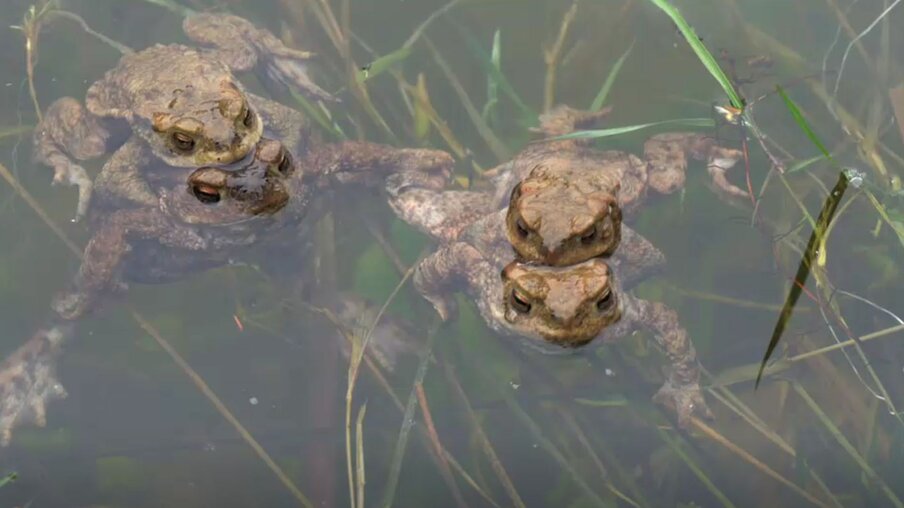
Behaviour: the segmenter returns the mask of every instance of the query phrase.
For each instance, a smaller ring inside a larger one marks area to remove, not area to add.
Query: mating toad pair
[[[440,241],[439,249],[419,264],[413,283],[445,319],[453,313],[454,301],[449,292],[462,283],[493,330],[530,339],[537,345],[578,346],[597,338],[610,342],[638,329],[648,329],[666,352],[672,368],[655,399],[676,411],[681,426],[686,427],[692,415],[711,416],[699,387],[699,370],[695,350],[675,311],[663,304],[637,298],[628,290],[665,262],[663,254],[639,234],[622,224],[622,214],[630,216],[641,205],[648,192],[671,193],[684,186],[687,156],[705,161],[717,192],[727,197],[745,196],[742,190],[726,181],[725,172],[739,160],[740,152],[718,146],[713,139],[699,134],[676,133],[656,135],[645,142],[643,159],[629,153],[594,150],[586,139],[555,139],[591,125],[607,112],[581,112],[561,105],[540,118],[540,131],[552,139],[529,145],[512,160],[490,171],[493,187],[487,192],[425,189],[407,180],[411,174],[390,175],[388,188],[391,206],[401,218]]]

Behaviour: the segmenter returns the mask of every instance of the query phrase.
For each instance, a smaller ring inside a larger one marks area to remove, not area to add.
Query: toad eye
[[[283,175],[287,175],[291,168],[291,159],[287,152],[282,152],[280,161],[278,165],[278,171]]]
[[[516,228],[518,235],[522,238],[526,238],[530,235],[530,231],[523,219],[519,218],[516,222]]]
[[[582,244],[587,245],[591,244],[595,240],[597,233],[598,227],[594,226],[584,232],[580,238]]]
[[[178,151],[187,153],[192,151],[195,146],[195,141],[193,137],[183,132],[176,132],[172,134],[171,138],[173,145]]]
[[[596,305],[597,309],[601,312],[605,312],[611,309],[614,302],[614,298],[611,291],[607,289],[604,295],[597,301]]]
[[[516,290],[512,290],[510,298],[510,303],[512,307],[518,312],[522,314],[526,314],[530,312],[531,308],[531,305],[524,296],[520,295]]]
[[[202,184],[195,184],[191,186],[191,191],[194,197],[204,204],[214,204],[220,201],[221,198],[219,189],[210,185]]]
[[[521,192],[522,194],[521,187],[522,183],[520,181],[513,189],[510,195],[510,204],[514,203],[517,200],[521,197]]]
[[[242,123],[245,127],[250,128],[254,125],[254,115],[250,108],[246,108],[243,115],[242,119]]]

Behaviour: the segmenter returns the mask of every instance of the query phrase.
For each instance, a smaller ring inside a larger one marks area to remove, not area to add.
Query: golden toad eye
[[[531,304],[523,296],[518,294],[517,290],[512,290],[510,298],[510,303],[513,308],[518,312],[522,314],[526,314],[530,312],[531,308]]]
[[[582,244],[587,245],[591,244],[595,240],[597,231],[597,227],[593,226],[583,234],[580,238]]]
[[[284,150],[281,155],[281,159],[278,165],[278,169],[281,174],[286,175],[289,173],[291,166],[291,159],[289,155]]]
[[[194,149],[195,145],[195,141],[193,137],[183,132],[174,132],[171,137],[173,145],[176,149],[180,151],[185,153],[190,152]]]
[[[608,311],[613,305],[615,299],[614,298],[611,291],[607,289],[604,295],[598,300],[596,305],[598,310],[602,312]]]
[[[521,194],[521,187],[522,183],[520,181],[513,189],[510,196],[510,204],[514,203],[516,200],[520,198]]]
[[[244,114],[242,118],[242,123],[245,127],[250,128],[254,125],[254,115],[250,108],[246,108]]]
[[[221,198],[219,189],[210,185],[202,184],[193,184],[191,187],[191,191],[194,197],[204,204],[214,204],[220,201]]]
[[[518,235],[522,238],[526,238],[529,236],[530,232],[526,224],[520,217],[516,222],[516,228]]]

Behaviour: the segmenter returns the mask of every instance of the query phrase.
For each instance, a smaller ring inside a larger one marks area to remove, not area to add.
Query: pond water
[[[159,285],[133,285],[80,322],[56,368],[69,397],[49,403],[46,427],[20,426],[0,453],[0,476],[15,472],[17,480],[0,483],[0,506],[67,507],[80,506],[904,506],[904,416],[904,347],[900,343],[904,297],[904,213],[899,176],[904,169],[904,38],[900,0],[739,0],[674,2],[748,102],[748,121],[732,126],[713,109],[729,100],[666,13],[649,0],[460,0],[446,10],[446,0],[66,0],[55,6],[80,17],[96,33],[137,50],[155,43],[188,42],[181,30],[182,12],[229,11],[273,32],[290,46],[316,52],[313,80],[342,99],[319,134],[330,143],[346,138],[454,152],[459,183],[508,159],[530,142],[538,113],[557,103],[588,109],[611,76],[605,127],[634,126],[678,119],[712,119],[717,127],[697,128],[748,154],[728,176],[756,198],[725,203],[709,189],[705,165],[692,161],[684,190],[648,201],[629,222],[667,255],[668,266],[635,289],[638,295],[676,309],[705,369],[701,384],[715,419],[678,431],[670,414],[651,404],[668,360],[642,332],[611,345],[596,341],[568,356],[526,351],[490,331],[466,296],[459,296],[459,313],[441,327],[431,307],[400,274],[435,244],[396,217],[376,191],[335,198],[296,253],[260,251],[250,260]],[[32,131],[42,110],[59,97],[83,98],[88,86],[116,64],[120,52],[67,15],[44,11],[29,1],[6,0],[0,12],[0,26],[41,27],[39,31],[0,29],[0,211],[0,354],[9,355],[47,320],[50,302],[78,270],[78,261],[58,232],[82,247],[90,237],[85,223],[71,223],[76,201],[74,188],[50,185],[52,170],[32,161]],[[349,295],[371,301],[368,311],[337,315],[359,338],[388,299],[373,342],[397,338],[405,345],[392,370],[375,361],[362,363],[348,407],[348,346],[332,320],[313,309]],[[758,389],[753,384],[817,219],[843,167],[863,172],[842,195],[824,243],[816,243],[803,289]],[[688,125],[681,121],[597,139],[597,146],[640,153],[647,136]],[[249,89],[267,95],[263,82],[244,72],[239,76]],[[279,89],[272,98],[297,109],[305,104]],[[84,164],[94,176],[104,158]],[[773,169],[769,157],[785,166],[783,176]]]

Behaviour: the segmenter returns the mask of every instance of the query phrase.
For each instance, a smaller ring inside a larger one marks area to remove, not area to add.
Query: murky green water
[[[792,361],[753,390],[752,374],[761,359],[812,228],[801,210],[816,218],[839,168],[822,160],[781,178],[773,172],[758,140],[749,137],[749,178],[760,205],[728,206],[706,189],[705,167],[693,163],[685,192],[652,201],[633,224],[669,256],[668,270],[640,286],[639,294],[676,307],[710,375],[705,378],[716,421],[682,434],[648,400],[662,381],[663,356],[641,336],[610,345],[592,344],[577,355],[548,357],[519,351],[491,333],[464,299],[460,316],[437,334],[404,452],[398,456],[403,404],[420,393],[413,386],[434,316],[408,284],[389,305],[386,318],[411,322],[414,350],[380,380],[363,367],[352,404],[352,422],[366,402],[362,433],[366,505],[435,506],[903,506],[904,418],[890,414],[904,404],[904,355],[900,332],[847,348]],[[345,402],[348,364],[332,323],[303,309],[293,284],[272,282],[300,264],[306,267],[305,292],[348,291],[382,304],[393,291],[400,276],[372,231],[381,233],[406,264],[415,261],[427,239],[393,218],[376,194],[339,202],[300,259],[262,257],[265,273],[253,266],[225,267],[169,285],[132,287],[127,296],[115,298],[79,328],[58,369],[70,396],[49,406],[47,428],[23,427],[0,453],[0,474],[18,472],[17,482],[0,487],[0,506],[292,506],[300,502],[165,352],[132,318],[133,307],[185,358],[305,496],[318,506],[350,505],[346,465]],[[904,208],[899,191],[903,129],[895,122],[889,90],[904,84],[904,12],[892,0],[826,1],[727,0],[677,3],[710,50],[734,58],[743,90],[768,148],[790,168],[820,153],[773,90],[782,85],[838,163],[865,171],[866,185],[848,190],[827,241],[825,266],[812,273],[775,356],[788,358],[895,326],[903,299]],[[420,133],[404,99],[422,75],[434,109],[479,168],[492,167],[524,146],[548,85],[544,49],[552,50],[570,0],[464,1],[431,24],[401,64],[365,82],[374,106],[393,134],[378,126],[346,87],[348,70],[310,6],[327,6],[356,38],[350,49],[358,67],[378,56],[396,52],[443,0],[272,0],[264,2],[184,0],[190,9],[225,8],[321,56],[314,79],[345,100],[331,111],[346,135],[380,142],[451,149],[435,127]],[[565,34],[556,67],[555,103],[589,107],[617,59],[634,44],[609,94],[611,127],[713,115],[712,105],[727,100],[668,18],[648,0],[583,0]],[[77,260],[9,182],[0,183],[0,349],[5,355],[32,334],[48,315],[50,298],[75,274]],[[25,39],[20,31],[3,27],[0,37],[0,161],[64,233],[83,246],[88,232],[68,221],[76,203],[73,189],[49,186],[51,170],[31,162],[31,130],[37,121],[26,78]],[[86,87],[117,61],[117,53],[69,20],[55,18],[41,27],[33,84],[41,107],[64,95],[83,98]],[[61,7],[83,17],[92,29],[133,48],[184,40],[179,16],[154,1],[63,1]],[[481,112],[488,99],[488,62],[497,29],[502,71],[514,94],[498,87],[498,103],[482,121],[495,140],[480,132],[467,108]],[[839,120],[828,113],[821,91],[834,89],[845,47],[888,6],[891,12],[849,51],[838,90]],[[20,24],[30,2],[7,0],[0,11],[0,27]],[[603,140],[603,146],[639,150],[648,131]],[[739,130],[728,126],[717,131],[727,144],[742,145]],[[774,62],[766,69],[747,62],[761,55]],[[839,23],[845,27],[822,72]],[[394,495],[389,496],[396,461],[401,460]],[[433,435],[447,452],[440,461]],[[730,176],[742,185],[744,168]]]

